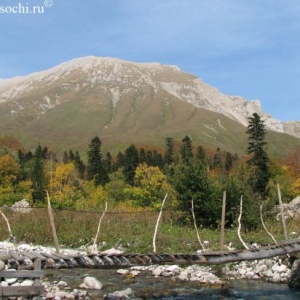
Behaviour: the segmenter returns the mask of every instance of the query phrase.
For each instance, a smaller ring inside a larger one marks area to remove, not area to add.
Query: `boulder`
[[[26,201],[26,199],[22,199],[22,200],[15,203],[11,206],[11,207],[14,212],[27,213],[31,211],[31,208],[29,202]]]
[[[294,288],[299,289],[300,287],[300,260],[295,260],[292,267],[291,275],[288,282],[288,286],[291,288]]]
[[[91,289],[98,290],[102,289],[103,286],[102,283],[95,278],[90,276],[88,276],[84,278],[84,280],[83,284],[80,285],[80,288]]]
[[[300,196],[298,196],[289,203],[283,203],[283,210],[285,219],[288,219],[298,217],[299,219],[300,215]],[[281,220],[281,215],[279,212],[276,217],[277,221]],[[277,206],[277,208],[280,212],[280,206]]]
[[[127,289],[121,291],[117,291],[112,293],[110,293],[104,296],[104,299],[108,300],[121,299],[129,299],[134,297],[134,293],[132,289],[131,288],[127,288]]]

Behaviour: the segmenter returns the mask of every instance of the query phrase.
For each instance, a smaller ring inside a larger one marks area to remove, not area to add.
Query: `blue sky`
[[[158,62],[165,64],[176,65],[184,71],[196,75],[225,94],[242,96],[248,100],[260,99],[264,111],[283,121],[300,119],[300,1],[294,0],[119,0],[0,0],[0,78],[9,78],[47,69],[65,61],[88,55],[115,57],[136,62]],[[33,10],[35,5],[37,13],[20,13],[16,8],[25,7],[25,11]]]

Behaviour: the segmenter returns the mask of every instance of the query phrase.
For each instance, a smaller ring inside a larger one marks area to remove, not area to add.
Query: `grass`
[[[131,253],[148,253],[153,252],[153,247],[152,242],[158,212],[108,212],[104,217],[102,221],[98,243],[105,241],[107,244],[106,248],[111,248],[118,242],[127,247],[126,252]],[[84,212],[60,210],[54,210],[54,216],[57,234],[60,245],[73,248],[88,244],[92,244],[102,212]],[[35,244],[48,245],[53,245],[53,239],[47,209],[32,209],[26,213],[14,212],[10,208],[1,209],[9,221],[12,231],[18,243],[22,242]],[[173,211],[165,211],[161,220],[156,241],[157,252],[174,253],[192,253],[201,248],[198,242],[195,230],[192,224],[190,226],[180,224],[180,213]],[[220,231],[216,229],[204,228],[199,227],[202,242],[206,240],[210,242],[210,249],[217,251],[220,249]],[[264,245],[272,243],[271,239],[261,227],[255,231],[251,232],[242,232],[242,236],[245,242],[249,244],[254,242]],[[237,249],[243,249],[242,245],[238,238],[236,228],[226,229],[225,236],[225,245],[232,241]],[[281,223],[276,220],[270,223],[265,224],[278,241],[284,240]],[[0,223],[0,240],[4,240],[8,238],[8,232],[7,225],[1,216]],[[299,220],[292,220],[287,223],[288,232],[296,231],[300,224]]]

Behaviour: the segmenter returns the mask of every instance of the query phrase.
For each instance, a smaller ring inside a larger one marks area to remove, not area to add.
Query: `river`
[[[90,299],[103,299],[104,295],[119,290],[123,290],[130,287],[134,292],[136,298],[145,299],[180,300],[184,300],[199,299],[203,300],[210,299],[220,299],[224,300],[228,299],[251,300],[249,299],[268,300],[293,300],[300,299],[300,290],[290,290],[286,284],[269,283],[262,280],[234,280],[229,282],[229,287],[224,288],[212,287],[205,287],[197,282],[184,282],[176,280],[171,277],[163,277],[155,278],[150,273],[144,272],[134,278],[123,275],[117,274],[115,269],[63,269],[61,270],[44,270],[44,279],[51,282],[63,280],[67,282],[69,289],[78,288],[83,281],[83,278],[88,275],[97,278],[103,284],[103,288],[99,291],[89,291]]]

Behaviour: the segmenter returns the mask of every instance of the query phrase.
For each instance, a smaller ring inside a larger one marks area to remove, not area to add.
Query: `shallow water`
[[[99,291],[89,291],[90,298],[95,299],[102,299],[104,295],[119,290],[123,290],[129,287],[134,291],[136,298],[151,299],[176,300],[184,300],[199,299],[203,300],[210,299],[217,299],[228,300],[232,299],[247,300],[253,299],[264,300],[293,300],[300,299],[300,290],[290,290],[286,284],[278,284],[261,281],[238,280],[230,281],[230,288],[213,288],[205,287],[196,282],[182,282],[170,277],[168,278],[163,277],[155,278],[149,273],[143,272],[134,278],[129,277],[124,275],[116,274],[116,270],[112,269],[105,270],[85,269],[69,269],[67,270],[45,270],[44,280],[55,281],[65,280],[71,289],[76,288],[83,282],[83,278],[88,275],[95,277],[103,284],[103,289]]]

